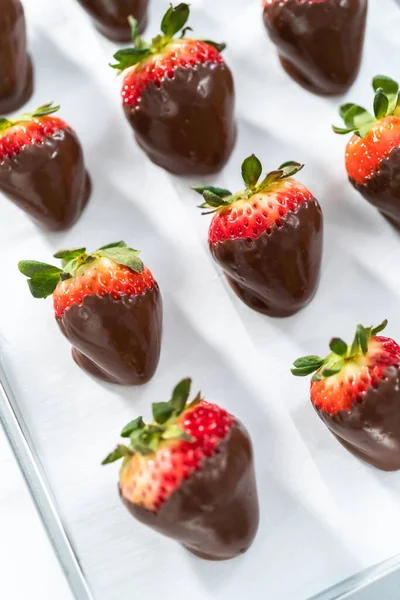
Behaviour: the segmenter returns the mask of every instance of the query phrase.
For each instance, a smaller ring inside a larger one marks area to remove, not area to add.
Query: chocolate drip
[[[236,129],[234,119],[234,87],[231,72],[225,64],[204,63],[188,68],[177,67],[172,78],[165,77],[158,86],[152,81],[142,93],[139,103],[136,107],[124,106],[126,116],[135,132],[137,141],[152,161],[176,175],[202,175],[217,172],[223,167],[232,152],[236,136]]]
[[[299,206],[295,212],[289,212],[280,228],[274,226],[270,234],[264,233],[255,240],[228,240],[210,245],[210,250],[217,263],[222,266],[229,282],[240,299],[253,309],[270,316],[283,317],[292,315],[307,305],[313,297],[318,286],[322,253],[323,229],[322,213],[317,200],[312,200]]]
[[[323,2],[301,3],[297,0],[287,0],[283,3],[278,1],[264,7],[264,23],[272,41],[276,44],[282,64],[288,74],[309,91],[323,95],[343,94],[352,85],[358,74],[363,50],[368,2],[364,0],[327,0]]]
[[[27,53],[26,27],[23,6],[19,0],[0,0],[0,115],[17,110],[28,101],[33,92],[33,70],[31,61]]]
[[[224,560],[233,558],[247,551],[255,537],[259,522],[259,511],[251,442],[247,432],[241,423],[235,422],[226,438],[219,444],[213,456],[204,460],[198,469],[168,498],[157,512],[152,512],[122,497],[122,501],[135,518],[159,532],[180,542],[190,551],[201,558],[212,560]]]
[[[353,186],[361,193],[364,198],[374,206],[390,221],[398,228],[400,228],[400,148],[396,148],[385,158],[381,161],[378,171],[363,184],[360,184],[349,178]]]
[[[47,229],[55,231],[68,229],[78,219],[88,200],[91,189],[90,179],[85,169],[82,148],[76,135],[71,129],[66,128],[46,137],[43,143],[27,145],[23,147],[19,154],[12,158],[6,158],[0,164],[0,189],[9,199],[26,212],[41,225]]]
[[[94,376],[109,382],[127,385],[137,385],[147,383],[155,373],[159,360],[161,345],[162,323],[162,301],[158,286],[155,282],[154,288],[136,296],[122,296],[118,301],[109,294],[103,297],[96,295],[89,295],[84,297],[81,305],[72,304],[57,321],[60,329],[73,346],[73,357],[79,366]]]
[[[131,39],[131,28],[128,21],[128,17],[132,16],[137,20],[139,32],[142,33],[147,25],[147,18],[148,0],[77,0],[81,5],[89,14],[93,20],[96,27],[102,34],[112,40],[122,42],[129,42]]]
[[[400,376],[398,367],[389,367],[385,374],[385,379],[380,381],[376,388],[369,388],[362,401],[354,405],[350,411],[342,411],[332,416],[316,409],[319,416],[343,446],[357,457],[377,468],[386,471],[400,470]]]

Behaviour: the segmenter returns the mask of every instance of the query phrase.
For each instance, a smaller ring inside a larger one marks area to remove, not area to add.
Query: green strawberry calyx
[[[345,128],[332,126],[333,131],[338,134],[344,135],[349,133],[353,133],[361,138],[365,137],[376,123],[385,117],[394,115],[398,117],[400,110],[400,103],[399,84],[389,77],[382,75],[378,75],[374,77],[372,84],[375,94],[373,106],[374,115],[370,114],[367,110],[358,105],[349,103],[342,105],[339,109],[339,113],[345,124]]]
[[[367,328],[361,325],[358,325],[353,342],[348,346],[341,338],[333,338],[330,342],[329,346],[331,351],[325,358],[313,355],[303,357],[294,361],[291,371],[293,375],[301,377],[313,374],[312,381],[320,381],[338,374],[347,364],[361,355],[366,355],[368,352],[368,344],[370,339],[375,336],[386,328],[388,321],[384,320],[379,326]]]
[[[146,456],[155,453],[162,443],[168,440],[180,440],[190,442],[194,439],[177,424],[177,418],[185,411],[199,404],[202,396],[199,392],[193,401],[188,402],[191,386],[191,379],[187,378],[177,384],[173,391],[171,399],[167,402],[160,402],[152,404],[153,422],[147,425],[140,416],[125,426],[120,435],[124,438],[129,438],[129,445],[119,445],[103,460],[102,465],[109,464],[121,459],[129,459],[136,453]]]
[[[20,124],[29,122],[36,118],[39,118],[53,114],[59,110],[60,106],[51,102],[41,106],[31,113],[24,113],[18,117],[13,120],[4,117],[0,117],[0,135],[8,129],[12,127]]]
[[[189,5],[185,3],[181,3],[174,7],[172,3],[162,18],[161,25],[161,33],[152,39],[151,43],[146,42],[139,34],[137,21],[133,17],[129,17],[133,47],[122,49],[116,52],[113,57],[116,62],[109,65],[120,73],[150,57],[152,55],[161,53],[171,41],[173,41],[176,34],[180,33],[179,39],[183,38],[187,31],[192,31],[192,28],[185,26],[188,20],[190,12]],[[226,46],[226,44],[213,42],[209,40],[203,40],[208,44],[213,46],[221,53]]]
[[[137,273],[142,273],[144,266],[139,256],[140,251],[128,247],[124,241],[119,241],[102,247],[91,253],[87,253],[85,248],[62,249],[54,254],[54,258],[60,259],[62,268],[36,261],[28,260],[23,260],[18,263],[18,268],[20,272],[28,278],[28,284],[33,297],[38,298],[46,298],[54,292],[59,282],[69,279],[77,275],[80,267],[101,258],[107,258],[118,264],[127,266]]]
[[[276,170],[270,172],[258,183],[262,173],[262,165],[259,159],[253,154],[243,161],[241,169],[242,177],[246,187],[245,189],[235,194],[226,189],[210,186],[196,186],[191,188],[203,196],[204,202],[198,207],[204,209],[212,209],[201,214],[210,214],[227,207],[239,200],[251,198],[255,194],[265,192],[269,190],[273,184],[293,176],[305,166],[292,160],[284,163]]]

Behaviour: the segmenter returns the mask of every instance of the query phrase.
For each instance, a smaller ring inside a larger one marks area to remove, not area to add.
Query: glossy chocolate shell
[[[271,39],[277,47],[282,64],[290,76],[311,92],[323,95],[343,94],[352,85],[358,74],[362,57],[366,24],[367,8],[368,4],[367,0],[327,0],[323,2],[299,2],[299,0],[287,0],[283,2],[277,1],[270,5],[264,7],[264,23]]]
[[[344,447],[357,457],[377,468],[386,471],[395,471],[400,469],[400,376],[398,367],[389,367],[386,372],[384,380],[379,381],[376,388],[370,388],[360,403],[354,404],[351,411],[341,411],[334,415],[328,415],[320,410],[316,409],[320,417],[330,430]]]
[[[159,360],[161,346],[162,326],[162,299],[156,282],[154,288],[146,290],[143,294],[135,296],[123,296],[117,300],[108,295],[101,297],[97,295],[89,295],[84,297],[81,305],[75,304],[69,307],[57,321],[60,329],[73,346],[73,358],[79,366],[90,374],[105,381],[125,385],[137,385],[147,383],[155,373]]]
[[[229,434],[218,446],[213,456],[204,460],[198,469],[168,498],[157,512],[152,512],[138,505],[134,504],[122,497],[124,503],[135,518],[163,534],[175,539],[200,558],[211,560],[224,560],[233,558],[247,551],[254,539],[258,528],[259,518],[259,511],[251,442],[248,434],[242,424],[235,422]]]
[[[79,4],[87,11],[93,20],[96,27],[102,34],[112,40],[122,42],[129,42],[131,39],[131,28],[128,22],[128,17],[132,16],[137,20],[139,32],[143,32],[147,24],[147,18],[148,0],[78,0]]]
[[[33,73],[32,64],[27,52],[26,27],[23,6],[19,0],[0,0],[0,115],[16,111],[29,100],[33,91]]]
[[[364,198],[374,206],[390,221],[398,228],[400,228],[400,148],[396,148],[385,158],[381,162],[379,166],[379,170],[362,185],[349,178],[353,186],[361,193]]]
[[[171,78],[165,77],[158,88],[152,81],[142,93],[137,107],[124,106],[125,114],[133,129],[138,143],[154,163],[177,175],[204,175],[220,171],[230,156],[235,142],[236,130],[234,119],[234,88],[232,75],[228,67],[224,64],[205,63],[188,68],[178,67]]]
[[[296,313],[308,304],[316,292],[319,280],[322,254],[323,230],[322,212],[317,201],[313,199],[300,205],[296,211],[287,214],[281,227],[274,226],[271,233],[264,232],[258,239],[248,241],[244,239],[228,240],[210,245],[210,250],[217,263],[223,268],[229,282],[239,298],[252,308],[267,315],[275,317],[285,317]]]
[[[0,164],[0,190],[13,202],[27,213],[44,228],[55,231],[68,229],[79,217],[89,198],[91,189],[90,180],[85,168],[82,148],[76,135],[71,129],[67,128],[58,131],[46,137],[42,144],[25,145],[17,156],[13,158],[6,158]]]

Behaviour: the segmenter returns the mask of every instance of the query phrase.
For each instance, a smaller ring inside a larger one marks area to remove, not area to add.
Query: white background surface
[[[235,189],[239,184],[240,162],[254,151],[269,170],[290,159],[307,163],[300,177],[320,201],[325,215],[325,250],[321,286],[313,303],[300,314],[284,321],[271,320],[250,311],[232,293],[207,252],[207,221],[196,208],[197,199],[187,188],[191,182],[171,177],[147,161],[136,146],[119,107],[119,83],[107,65],[114,47],[96,34],[73,1],[27,0],[26,5],[30,26],[30,43],[36,66],[36,91],[31,107],[53,100],[63,104],[61,115],[76,129],[82,141],[95,188],[92,199],[79,223],[67,234],[43,234],[10,203],[0,203],[0,249],[3,273],[14,294],[3,294],[0,315],[0,348],[9,376],[97,600],[125,600],[135,595],[153,597],[174,589],[174,599],[223,600],[246,596],[299,600],[400,551],[399,491],[400,475],[380,473],[352,458],[328,433],[309,405],[306,381],[292,379],[288,371],[292,359],[307,353],[324,353],[333,333],[349,339],[357,322],[376,323],[388,316],[393,337],[400,339],[399,293],[399,236],[347,183],[343,167],[344,139],[331,134],[330,123],[337,122],[337,100],[316,98],[301,90],[283,73],[262,26],[259,2],[194,0],[191,22],[197,36],[228,41],[227,61],[235,74],[239,141],[229,164],[215,183]],[[221,403],[245,422],[254,440],[262,515],[258,538],[246,557],[216,566],[189,556],[176,544],[133,522],[121,505],[116,492],[117,468],[100,469],[99,462],[115,443],[122,425],[138,413],[149,415],[149,402],[165,398],[178,379],[190,374],[209,400]],[[15,265],[20,258],[48,261],[57,248],[85,244],[91,249],[119,238],[143,250],[143,258],[160,283],[165,309],[165,333],[160,368],[150,384],[140,389],[123,389],[97,382],[80,372],[70,359],[70,348],[55,326],[50,302],[33,301]],[[372,0],[363,68],[358,81],[346,98],[362,103],[371,102],[370,80],[378,71],[400,78],[397,58],[400,12],[393,0]],[[166,2],[153,0],[149,35],[156,33]],[[175,586],[179,564],[179,587]]]

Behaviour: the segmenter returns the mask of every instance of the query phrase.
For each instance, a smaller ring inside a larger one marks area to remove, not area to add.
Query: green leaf
[[[278,170],[283,172],[283,174],[281,178],[291,177],[293,176],[301,170],[303,169],[304,165],[294,161],[287,161],[280,166]]]
[[[185,407],[190,394],[191,382],[191,378],[186,378],[177,384],[173,391],[172,397],[170,403],[174,410],[179,414],[183,411]]]
[[[101,464],[104,465],[110,464],[119,460],[123,457],[123,455],[120,450],[120,446],[117,446],[115,450],[114,450],[103,460]]]
[[[220,198],[224,198],[232,195],[232,193],[228,190],[222,188],[211,186],[193,186],[192,189],[198,193],[202,195],[206,191],[208,191],[212,193]]]
[[[169,402],[160,402],[158,403],[152,403],[152,409],[153,417],[156,422],[162,425],[173,415],[174,409]]]
[[[33,297],[38,298],[45,298],[51,295],[54,291],[60,281],[60,271],[54,272],[46,271],[35,273],[28,281],[28,285]]]
[[[318,368],[322,365],[324,361],[325,360],[320,357],[315,355],[312,355],[308,356],[302,357],[294,361],[293,365],[297,368],[302,368],[306,367],[307,368],[313,366],[314,366],[316,370]]]
[[[226,47],[226,43],[222,42],[222,43],[215,42],[210,40],[203,40],[206,44],[210,45],[215,48],[218,52],[222,52]]]
[[[36,118],[45,116],[56,113],[60,108],[60,105],[55,105],[53,104],[55,103],[51,102],[49,103],[41,106],[34,111],[31,116],[34,118]]]
[[[145,424],[142,418],[143,417],[139,417],[134,420],[133,420],[124,427],[120,435],[125,438],[130,437],[131,433],[136,430],[145,428]]]
[[[342,368],[342,365],[333,367],[324,369],[322,370],[321,375],[324,378],[328,378],[333,376],[340,372]]]
[[[136,41],[140,34],[139,35],[138,23],[136,19],[131,15],[128,18],[128,22],[130,26],[131,32],[131,39],[135,47],[136,47]]]
[[[120,72],[137,64],[140,62],[150,54],[150,48],[127,48],[117,51],[114,55],[114,59],[118,62],[115,64],[110,64],[111,67],[116,69]]]
[[[97,253],[101,256],[106,257],[118,264],[124,265],[139,273],[143,272],[144,267],[143,263],[138,255],[140,251],[125,247],[111,247],[104,250],[104,249]]]
[[[358,338],[361,350],[364,355],[367,354],[368,350],[368,343],[369,339],[367,333],[365,329],[362,325],[359,325],[357,329],[358,334]]]
[[[348,104],[341,105],[339,109],[339,114],[344,120],[346,112],[351,108],[352,108],[353,104],[351,103],[346,103]]]
[[[63,272],[68,274],[72,276],[74,276],[76,271],[80,265],[80,260],[79,262],[78,258],[74,258],[67,262],[63,261]]]
[[[377,75],[373,80],[373,88],[376,93],[380,89],[382,89],[387,98],[389,102],[388,110],[386,114],[392,114],[396,108],[398,98],[399,88],[399,84],[395,81],[387,76],[381,75]]]
[[[379,88],[376,93],[374,100],[374,112],[376,119],[382,119],[387,115],[389,107],[389,99],[385,94],[382,88]]]
[[[161,24],[161,30],[166,37],[171,39],[175,34],[183,28],[187,21],[189,16],[189,5],[185,3],[181,3],[174,8],[171,3],[170,7],[164,15]]]
[[[369,128],[375,121],[372,115],[366,110],[362,107],[357,105],[353,105],[344,115],[344,119],[346,127],[351,128],[359,129],[363,127],[368,124]]]
[[[333,338],[330,343],[329,346],[332,352],[333,352],[337,355],[341,356],[345,356],[347,353],[348,348],[346,343],[343,340],[339,338]]]
[[[58,274],[61,273],[61,269],[51,265],[44,263],[36,261],[27,260],[25,261],[20,261],[18,264],[18,268],[21,273],[27,277],[31,277],[38,273]]]
[[[276,170],[268,173],[264,179],[257,187],[257,191],[260,192],[267,190],[272,184],[278,181],[282,178],[283,174],[283,170]]]
[[[54,258],[67,260],[68,262],[74,258],[75,258],[86,252],[86,248],[73,248],[71,249],[62,249],[58,251],[54,254]]]
[[[311,374],[316,370],[315,366],[308,366],[310,367],[293,368],[291,369],[291,373],[296,376],[302,377],[307,376]]]
[[[374,328],[372,328],[371,335],[374,336],[381,332],[386,328],[388,324],[388,320],[386,318],[382,323]]]
[[[101,247],[97,250],[103,250],[116,247],[127,247],[127,244],[123,241],[119,241],[117,242],[111,243]]]
[[[261,163],[257,157],[253,154],[243,161],[241,169],[242,173],[242,177],[247,187],[251,189],[255,187],[261,175],[262,171],[262,167]]]
[[[333,125],[332,128],[333,132],[340,135],[344,135],[355,131],[355,128],[340,128]]]
[[[221,197],[206,189],[203,193],[203,198],[204,198],[206,202],[206,206],[204,207],[211,207],[218,208],[224,206],[229,206],[232,202],[228,201]]]
[[[2,132],[9,128],[13,126],[13,122],[5,118],[0,118],[0,132]]]
[[[191,442],[194,438],[185,432],[182,428],[177,425],[173,425],[169,427],[168,427],[164,433],[163,432],[162,438],[165,440],[171,439],[175,439],[187,441]]]

